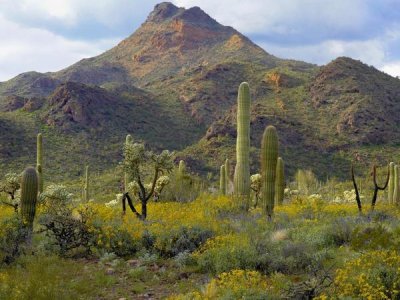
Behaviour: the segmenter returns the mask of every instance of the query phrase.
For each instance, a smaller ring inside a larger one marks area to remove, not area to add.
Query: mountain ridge
[[[144,22],[134,33],[109,50],[95,57],[84,59],[60,71],[44,73],[33,72],[23,73],[8,81],[0,83],[0,121],[9,132],[17,132],[10,127],[18,127],[21,136],[7,152],[7,157],[0,159],[0,165],[6,165],[14,158],[21,166],[28,160],[29,152],[13,153],[30,136],[39,131],[48,133],[50,143],[62,136],[70,143],[77,143],[76,149],[68,150],[80,160],[96,164],[99,170],[111,167],[121,158],[121,141],[128,132],[156,149],[169,148],[180,151],[178,156],[192,162],[193,170],[202,172],[215,171],[227,156],[234,161],[235,111],[237,87],[242,81],[250,82],[252,97],[252,168],[256,171],[258,163],[257,153],[263,128],[268,124],[275,124],[280,133],[283,155],[287,157],[289,174],[293,174],[296,168],[312,168],[322,177],[332,169],[334,174],[344,177],[349,163],[361,149],[373,145],[396,146],[394,140],[400,137],[399,121],[400,105],[400,81],[354,59],[339,57],[323,67],[304,62],[278,58],[268,53],[232,27],[221,25],[198,7],[185,9],[166,2],[157,5]],[[11,137],[5,131],[0,137],[0,142],[6,143]],[[101,160],[92,157],[96,152],[111,159]],[[73,174],[78,173],[78,163],[72,162]],[[83,136],[87,139],[85,147],[78,145]],[[344,156],[338,155],[344,148],[348,153]],[[315,154],[322,155],[314,164]],[[328,168],[323,172],[321,166]]]

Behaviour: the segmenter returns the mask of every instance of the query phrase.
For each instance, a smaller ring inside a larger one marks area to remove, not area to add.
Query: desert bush
[[[8,264],[14,261],[23,251],[23,245],[25,241],[27,234],[27,229],[23,226],[22,221],[18,215],[15,215],[1,220],[0,225],[0,263]]]
[[[395,238],[393,234],[387,227],[380,223],[373,223],[369,224],[367,223],[366,225],[357,227],[353,230],[350,244],[352,249],[358,251],[373,250],[388,249],[392,249],[397,247]]]
[[[165,187],[163,192],[159,198],[162,201],[170,201],[187,202],[195,200],[202,193],[206,190],[206,185],[204,181],[199,177],[192,174],[187,173],[181,174],[177,168],[174,169],[170,176],[171,179],[169,185]]]
[[[99,291],[110,285],[110,281],[103,272],[95,272],[93,267],[71,260],[62,259],[54,255],[41,256],[37,255],[21,256],[16,263],[18,267],[8,268],[4,268],[0,270],[0,299],[86,299],[99,298]]]
[[[200,227],[180,227],[179,229],[169,232],[165,232],[158,236],[155,245],[156,250],[164,257],[173,257],[185,251],[192,252],[198,248],[214,235],[212,231],[208,229],[204,229]]]
[[[257,245],[255,245],[257,249],[257,264],[256,268],[265,274],[270,274],[276,272],[287,274],[303,273],[313,262],[315,258],[313,255],[312,249],[303,243],[299,242],[295,242],[288,240],[273,242],[269,240],[264,240],[264,242],[259,241]]]
[[[368,252],[357,258],[348,261],[343,268],[337,269],[334,281],[336,295],[341,298],[345,297],[359,299],[400,299],[400,257],[397,251],[380,250]]]
[[[71,250],[80,248],[84,250],[84,253],[89,254],[94,241],[95,236],[89,229],[88,220],[93,217],[94,212],[91,207],[87,205],[79,208],[75,208],[72,201],[73,195],[67,191],[66,187],[59,185],[50,185],[44,192],[40,194],[40,202],[43,212],[40,216],[38,221],[42,228],[39,232],[44,232],[49,240],[47,249],[58,252],[62,256],[67,256]]]
[[[359,222],[354,218],[348,217],[339,217],[334,220],[328,227],[327,229],[325,238],[328,245],[330,244],[336,246],[348,245],[350,243],[354,229]]]
[[[248,240],[245,236],[235,235],[225,235],[223,236],[218,236],[207,241],[194,255],[197,262],[202,271],[211,273],[215,275],[224,272],[228,272],[234,269],[255,269],[257,262],[257,253],[254,247],[251,246]]]

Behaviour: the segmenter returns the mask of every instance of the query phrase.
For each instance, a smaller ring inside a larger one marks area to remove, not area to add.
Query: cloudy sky
[[[400,76],[400,0],[394,0],[217,0],[173,0],[174,5],[186,7],[199,6],[222,24],[232,26],[249,37],[268,52],[279,57],[298,59],[323,65],[338,56],[351,56],[395,76]],[[110,48],[129,35],[142,23],[158,1],[146,0],[0,0],[0,81],[8,80],[20,73],[33,70],[42,72],[59,70],[83,58],[96,55]]]

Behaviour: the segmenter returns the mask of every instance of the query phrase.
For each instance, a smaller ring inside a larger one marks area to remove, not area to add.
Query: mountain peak
[[[156,5],[154,9],[147,18],[147,22],[160,23],[170,20],[181,21],[197,25],[204,25],[211,26],[220,25],[217,21],[212,18],[199,7],[195,6],[188,9],[183,8],[179,8],[173,4],[169,2],[163,2]]]
[[[169,2],[163,2],[156,5],[155,5],[154,9],[150,14],[147,19],[147,22],[152,22],[159,23],[171,18],[172,17],[178,13],[180,9],[176,6],[173,4]]]

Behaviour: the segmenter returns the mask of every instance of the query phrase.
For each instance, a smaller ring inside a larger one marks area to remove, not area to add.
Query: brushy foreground
[[[0,299],[107,299],[119,297],[143,299],[149,298],[164,299],[327,299],[399,299],[400,283],[400,212],[395,206],[379,205],[376,211],[359,215],[355,204],[329,204],[318,199],[306,198],[276,208],[273,220],[269,222],[257,208],[245,214],[235,209],[230,198],[204,195],[190,203],[167,202],[149,203],[149,218],[143,222],[131,214],[122,215],[120,207],[94,203],[83,204],[74,209],[73,218],[85,226],[84,248],[73,239],[81,241],[82,236],[70,237],[71,247],[65,247],[57,241],[55,234],[43,229],[45,209],[39,206],[39,221],[34,224],[34,237],[31,245],[18,249],[18,255],[12,251],[18,237],[14,220],[17,216],[12,209],[5,206],[1,206],[0,255],[4,263],[0,271]]]

